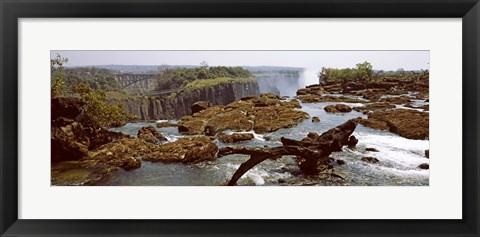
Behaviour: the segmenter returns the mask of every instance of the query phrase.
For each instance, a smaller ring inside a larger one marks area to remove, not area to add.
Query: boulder
[[[137,137],[146,141],[156,144],[162,141],[166,141],[167,139],[159,132],[152,126],[148,126],[146,127],[142,127],[137,133]]]
[[[226,135],[228,134],[223,134],[218,137],[218,139],[224,143],[233,143],[250,140],[254,138],[254,135],[251,133],[232,133],[234,134]]]
[[[425,150],[425,157],[428,158],[429,158],[429,150]]]
[[[212,104],[206,101],[197,101],[199,102],[195,102],[191,107],[191,109],[192,115],[196,113],[206,109],[210,107],[211,105]]]
[[[352,108],[344,104],[336,104],[335,107],[335,109],[339,112],[345,113],[353,111],[352,110]]]
[[[419,165],[418,168],[423,169],[429,169],[429,164],[425,163],[423,163]]]
[[[320,118],[315,116],[315,117],[312,118],[312,122],[315,123],[319,123],[320,122]]]
[[[367,151],[374,152],[380,152],[375,148],[366,148],[365,150]]]
[[[331,113],[344,113],[351,112],[352,110],[352,108],[344,104],[338,104],[334,105],[329,105],[324,108],[325,111]]]
[[[351,148],[356,146],[357,142],[358,144],[358,139],[353,135],[351,136],[350,136],[348,141],[346,145]]]
[[[365,157],[361,158],[361,160],[369,163],[378,163],[379,161],[377,158],[373,157]]]

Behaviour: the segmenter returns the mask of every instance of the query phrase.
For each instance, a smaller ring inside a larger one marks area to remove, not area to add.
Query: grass
[[[115,99],[119,100],[126,99],[133,99],[139,97],[137,96],[129,95],[125,93],[118,92],[112,91],[107,91],[109,92],[105,92],[107,100],[108,99]]]
[[[235,78],[219,77],[221,78],[209,79],[198,79],[191,82],[190,82],[181,89],[183,89],[187,90],[196,89],[213,86],[220,84],[226,83],[237,82],[256,82],[256,78]]]

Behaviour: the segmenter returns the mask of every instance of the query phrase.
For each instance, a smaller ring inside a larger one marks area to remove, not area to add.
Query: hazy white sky
[[[429,51],[51,51],[51,57],[55,57],[58,54],[69,59],[67,66],[104,65],[110,64],[133,65],[159,65],[163,64],[174,65],[199,65],[201,61],[205,61],[211,66],[286,66],[310,68],[332,67],[337,68],[355,67],[357,63],[367,61],[371,63],[374,69],[381,70],[395,70],[401,68],[406,70],[429,69]]]

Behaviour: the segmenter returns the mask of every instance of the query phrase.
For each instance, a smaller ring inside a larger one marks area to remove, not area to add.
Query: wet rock
[[[428,158],[429,158],[429,150],[425,150],[425,157]]]
[[[178,127],[179,133],[187,135],[194,135],[203,133],[207,124],[207,120],[201,119],[185,119],[180,122]]]
[[[76,161],[66,161],[54,164],[52,164],[51,173],[51,185],[55,186],[62,185],[60,186],[81,185],[94,185],[100,182],[108,177],[111,173],[116,172],[119,168],[93,160],[78,160]]]
[[[373,163],[378,163],[379,161],[377,158],[373,157],[364,157],[362,158],[361,159],[361,160],[366,162]]]
[[[302,89],[297,90],[296,94],[299,95],[308,95],[309,94],[309,90],[304,88]]]
[[[335,108],[338,112],[346,113],[347,112],[351,112],[352,110],[352,108],[344,104],[337,104],[336,103]]]
[[[279,178],[278,181],[278,183],[285,183],[285,179],[281,178]]]
[[[356,146],[357,142],[358,144],[358,139],[354,136],[352,136],[354,135],[350,136],[346,145],[351,148]]]
[[[380,99],[379,102],[386,102],[396,104],[403,104],[410,103],[411,101],[411,99],[407,97],[403,97],[404,96],[400,97],[391,97]]]
[[[148,153],[143,156],[143,160],[154,162],[161,162],[168,163],[173,162],[190,163],[194,163],[207,160],[213,160],[218,149],[217,147],[208,137],[200,136],[201,137],[185,138],[180,138],[174,142],[158,145],[153,151]]]
[[[275,131],[284,128],[293,127],[305,119],[309,118],[308,114],[302,111],[295,109],[301,107],[297,100],[287,101],[280,100],[278,96],[273,94],[262,94],[259,99],[240,100],[232,103],[226,106],[214,106],[199,112],[191,116],[184,116],[179,123],[179,133],[192,135],[197,134],[204,134],[212,136],[219,132],[227,130],[242,131],[246,131],[253,130],[258,133],[265,133]]]
[[[313,132],[309,132],[307,135],[307,137],[303,138],[302,141],[312,141],[316,139],[320,136],[318,133]]]
[[[322,96],[314,94],[310,94],[306,95],[301,95],[296,97],[301,100],[304,103],[311,103],[330,102],[336,102],[355,103],[361,103],[365,102],[365,101],[358,99],[342,96],[334,96],[328,95]]]
[[[396,107],[395,105],[385,102],[378,102],[374,103],[370,103],[365,105],[366,106],[355,107],[352,109],[358,112],[372,111],[379,110],[388,109],[392,109]]]
[[[376,101],[380,98],[382,93],[376,92],[377,91],[368,90],[363,93],[363,98],[371,101]]]
[[[345,163],[345,161],[340,159],[337,159],[336,162],[338,165],[344,165]]]
[[[315,116],[315,117],[312,118],[312,122],[315,123],[319,123],[320,122],[320,118]]]
[[[370,128],[380,130],[389,130],[389,127],[386,122],[374,119],[370,119],[370,118],[368,119],[362,119],[358,120],[358,123]]]
[[[415,110],[401,109],[396,110],[382,111],[376,111],[369,115],[367,119],[375,119],[379,121],[385,121],[389,128],[389,131],[410,139],[427,139],[429,135],[429,114],[424,112],[420,112]]]
[[[211,105],[212,104],[206,101],[197,101],[199,102],[195,102],[191,107],[191,109],[192,115],[196,113],[206,109],[210,107]]]
[[[342,104],[337,104],[335,105],[329,105],[324,108],[325,111],[331,113],[344,113],[351,112],[352,110],[352,108],[346,105]]]
[[[160,122],[156,124],[157,129],[158,128],[169,127],[178,127],[178,124],[170,122]]]
[[[138,131],[137,136],[139,138],[149,142],[152,143],[156,144],[162,141],[166,141],[167,139],[159,132],[152,126],[146,126],[148,127],[143,127]]]
[[[422,163],[422,164],[418,166],[418,168],[423,169],[429,169],[429,164],[425,163]]]
[[[364,150],[368,151],[373,152],[379,152],[377,149],[373,148],[367,148]]]
[[[230,135],[223,134],[218,137],[220,141],[221,141],[224,143],[233,143],[250,140],[254,138],[254,135],[251,133],[234,133]]]

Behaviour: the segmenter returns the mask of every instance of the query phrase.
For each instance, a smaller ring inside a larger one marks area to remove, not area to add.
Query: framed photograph
[[[1,217],[0,236],[86,236],[121,235],[184,236],[188,235],[247,236],[297,235],[322,236],[433,236],[479,236],[478,118],[480,5],[477,0],[455,1],[434,0],[398,1],[174,1],[37,1],[1,1],[1,32],[2,71],[0,83]]]

